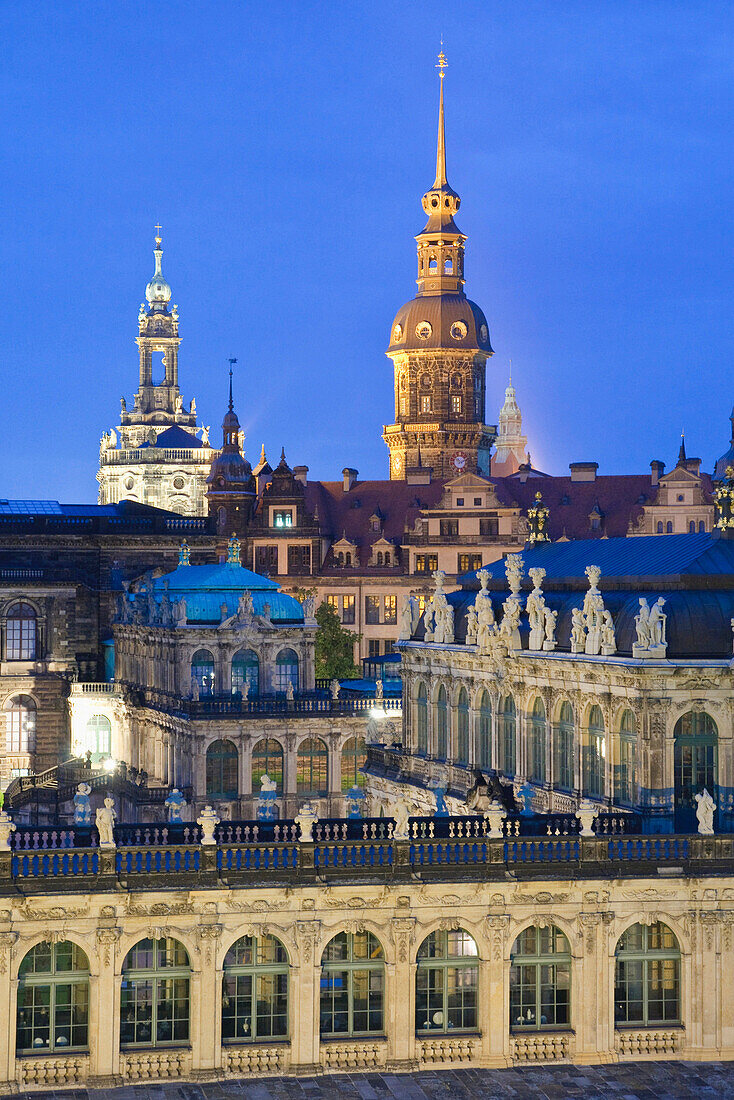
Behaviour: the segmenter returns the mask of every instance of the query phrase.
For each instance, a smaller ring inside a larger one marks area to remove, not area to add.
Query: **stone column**
[[[610,963],[606,935],[607,926],[613,918],[613,914],[594,912],[582,913],[578,916],[579,947],[570,942],[572,960],[571,989],[571,1022],[576,1034],[576,1061],[582,1064],[599,1064],[613,1060],[614,1042],[614,1027],[609,1025],[609,1010],[613,994],[610,988]],[[612,951],[611,969],[612,981],[614,976],[614,959]]]
[[[122,931],[108,922],[96,930],[98,974],[90,977],[90,1032],[94,1037],[94,1041],[90,1042],[90,1076],[93,1080],[93,1087],[111,1087],[115,1082],[115,1078],[119,1073],[119,1032],[121,983],[116,964],[117,947]]]
[[[221,1066],[221,996],[222,970],[216,966],[217,945],[222,933],[222,925],[215,923],[204,923],[198,929],[200,970],[192,976],[192,1006],[198,1005],[198,1010],[192,1016],[192,1029],[193,1069],[204,1075]]]
[[[405,1071],[415,1066],[415,975],[416,967],[412,957],[415,947],[415,917],[404,915],[391,920],[391,934],[395,949],[395,962],[386,966],[385,1028],[388,1036],[388,1067],[393,1070]],[[398,907],[403,902],[408,904],[409,898],[398,898]]]
[[[485,923],[490,952],[488,961],[479,977],[486,979],[480,982],[479,1018],[482,1023],[483,1039],[483,1054],[492,1065],[501,1066],[509,1063],[510,1055],[509,1009],[509,950],[511,945],[506,942],[509,929],[509,915],[498,913],[487,917]]]
[[[13,931],[1,931],[0,936],[0,1020],[5,1021],[4,1026],[0,1026],[0,1086],[6,1081],[15,1082],[15,1029],[13,1025],[16,1015],[17,980],[11,980],[14,946],[18,938],[18,933]],[[5,910],[0,915],[0,919],[4,924]],[[11,915],[7,910],[8,921]]]
[[[299,966],[292,969],[291,998],[291,1073],[306,1074],[319,1066],[320,1054],[319,1019],[319,965],[320,920],[304,920],[296,922],[296,930],[299,949]]]

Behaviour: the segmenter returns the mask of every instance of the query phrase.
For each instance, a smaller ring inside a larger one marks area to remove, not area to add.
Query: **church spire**
[[[162,267],[162,228],[159,222],[155,227],[156,232],[154,253],[155,269],[153,276],[147,285],[145,293],[149,305],[154,309],[165,309],[172,296],[171,288],[163,276]]]

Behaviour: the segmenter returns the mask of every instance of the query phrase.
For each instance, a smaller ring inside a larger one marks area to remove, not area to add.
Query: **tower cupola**
[[[149,305],[153,308],[165,308],[172,296],[172,289],[165,279],[162,272],[162,239],[160,235],[161,225],[156,225],[157,232],[154,251],[155,263],[155,269],[153,277],[146,286],[145,295]]]

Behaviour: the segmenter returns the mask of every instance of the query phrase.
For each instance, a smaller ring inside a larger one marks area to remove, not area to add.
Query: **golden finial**
[[[162,231],[162,227],[160,223],[159,223],[154,226],[156,232],[156,236],[155,240],[156,248],[160,248],[162,241],[161,233]]]
[[[443,39],[441,35],[441,49],[438,55],[438,62],[435,67],[439,70],[440,79],[443,80],[445,74],[445,70],[448,65],[443,49]]]

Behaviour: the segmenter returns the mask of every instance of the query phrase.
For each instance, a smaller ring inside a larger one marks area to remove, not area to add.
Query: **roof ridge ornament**
[[[231,565],[241,565],[240,554],[240,541],[235,533],[233,533],[228,542],[226,564]]]

